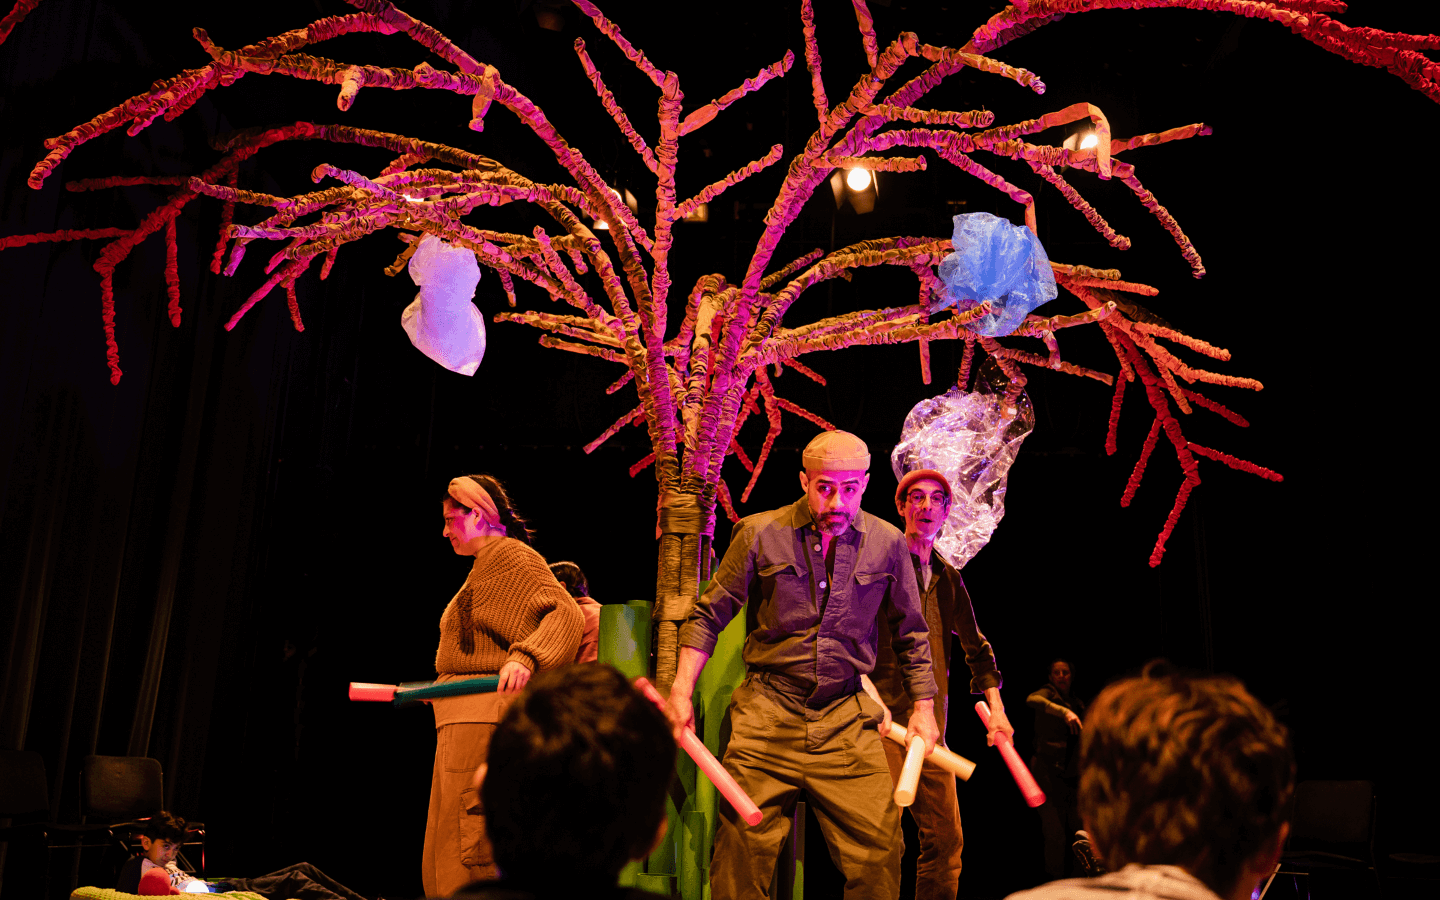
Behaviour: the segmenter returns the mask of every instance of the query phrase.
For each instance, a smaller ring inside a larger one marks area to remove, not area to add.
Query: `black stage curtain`
[[[178,220],[182,325],[167,320],[162,233],[145,240],[114,276],[122,381],[108,383],[95,262],[102,241],[0,251],[0,746],[38,750],[48,765],[53,816],[76,821],[79,760],[89,753],[153,756],[164,765],[167,807],[210,825],[210,871],[249,877],[305,858],[366,895],[414,896],[433,743],[429,712],[347,704],[345,682],[420,680],[430,673],[437,617],[466,570],[439,538],[438,496],[451,475],[488,470],[510,481],[547,557],[578,560],[602,602],[650,597],[654,570],[652,474],[626,470],[649,451],[642,429],[628,429],[589,456],[579,449],[634,405],[631,387],[607,397],[619,367],[534,346],[534,331],[492,323],[486,361],[473,380],[443,371],[411,348],[397,321],[414,285],[379,273],[402,245],[383,233],[343,249],[328,281],[308,273],[297,285],[306,331],[297,334],[278,290],[227,333],[221,326],[261,281],[271,247],[257,242],[233,279],[209,273],[221,204],[200,198]],[[982,627],[998,651],[1013,719],[1029,730],[1025,700],[1052,653],[1072,657],[1085,695],[1155,655],[1240,675],[1294,730],[1303,777],[1372,777],[1388,792],[1383,839],[1410,851],[1434,844],[1434,785],[1420,740],[1433,614],[1426,590],[1428,444],[1419,438],[1432,405],[1425,336],[1427,231],[1415,218],[1433,192],[1433,171],[1414,163],[1437,144],[1437,106],[1387,73],[1346,63],[1274,26],[1183,10],[1070,16],[996,54],[1047,77],[1046,97],[967,73],[936,108],[994,107],[1009,122],[1089,99],[1127,136],[1207,120],[1215,136],[1133,153],[1134,164],[1203,252],[1211,273],[1196,283],[1165,233],[1122,186],[1070,174],[1136,250],[1114,254],[1024,166],[1003,173],[1041,198],[1041,235],[1054,260],[1110,266],[1162,290],[1149,304],[1180,328],[1236,353],[1216,369],[1263,380],[1263,394],[1201,388],[1254,422],[1240,431],[1201,409],[1183,421],[1190,438],[1284,472],[1280,486],[1209,463],[1157,571],[1144,564],[1181,477],[1163,446],[1130,510],[1116,504],[1151,417],[1136,384],[1128,390],[1117,456],[1102,452],[1110,390],[1085,379],[1031,370],[1038,424],[1013,470],[1006,522],[965,573]],[[438,93],[365,91],[347,114],[334,110],[335,88],[253,75],[131,139],[120,130],[80,148],[37,192],[24,183],[49,138],[205,58],[188,31],[202,24],[222,46],[238,46],[350,8],[342,3],[217,5],[179,15],[122,4],[55,0],[34,10],[0,49],[0,235],[134,224],[173,191],[149,186],[69,194],[65,181],[118,174],[191,175],[218,159],[208,140],[232,129],[306,119],[398,131],[486,152],[539,180],[562,180],[513,117],[494,111],[483,135],[464,129],[468,107]],[[432,2],[401,4],[502,69],[618,184],[653,185],[582,80],[570,43],[583,34],[633,119],[652,108],[655,90],[570,11],[561,33],[538,28],[532,6]],[[785,374],[778,393],[867,438],[877,459],[865,508],[893,519],[885,454],[912,404],[942,391],[958,367],[958,349],[934,344],[934,385],[920,384],[914,347],[859,349],[807,359],[829,385]],[[774,264],[878,234],[948,234],[951,212],[1016,213],[1003,196],[933,161],[926,172],[886,179],[875,213],[861,218],[820,196],[796,223]],[[967,823],[966,892],[995,895],[1027,885],[1039,863],[1038,828],[975,731],[961,672],[952,681],[955,749],[988,762],[962,796]],[[698,26],[738,54],[665,51],[660,34],[689,26],[619,2],[605,5],[635,43],[686,78],[687,110],[801,45],[794,9],[743,3]],[[716,180],[783,141],[788,154],[814,128],[807,75],[799,68],[688,140],[683,194]],[[741,274],[779,177],[780,167],[739,187],[677,246],[671,312],[701,273]],[[320,161],[376,172],[389,156],[313,144],[272,148],[241,167],[241,188],[297,194]],[[797,322],[913,297],[913,284],[894,274],[865,272],[807,294]],[[814,429],[792,418],[745,514],[794,501],[799,451]],[[935,14],[872,3],[882,35],[913,27],[924,41],[960,46],[982,13]],[[862,60],[848,3],[821,24],[832,104]],[[420,58],[395,39],[357,37],[320,52],[342,59],[412,67]],[[1069,361],[1114,370],[1103,339],[1075,328],[1060,341]],[[1425,25],[1357,4],[1351,24],[1421,31]],[[508,307],[489,271],[476,300],[487,315]],[[765,424],[755,416],[740,440],[753,456]],[[727,462],[726,478],[737,496],[749,474]],[[511,209],[510,232],[542,224]]]

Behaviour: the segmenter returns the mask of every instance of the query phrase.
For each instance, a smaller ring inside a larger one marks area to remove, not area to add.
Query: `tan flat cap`
[[[802,455],[802,465],[806,470],[821,471],[868,471],[870,464],[870,456],[867,445],[855,435],[839,430],[823,432],[818,435],[807,445]]]

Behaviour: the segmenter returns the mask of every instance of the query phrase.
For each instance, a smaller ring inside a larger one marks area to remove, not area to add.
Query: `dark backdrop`
[[[411,348],[397,321],[414,285],[380,272],[402,245],[386,233],[344,248],[329,281],[306,275],[298,289],[306,330],[296,334],[277,292],[228,333],[219,327],[264,277],[259,244],[233,279],[209,274],[220,204],[200,199],[179,220],[182,326],[166,320],[161,235],[145,242],[115,275],[122,383],[107,383],[92,241],[0,252],[0,632],[6,648],[0,743],[44,754],[57,818],[77,819],[76,771],[86,753],[150,755],[164,763],[167,805],[210,826],[210,872],[252,875],[305,857],[368,895],[415,895],[433,736],[428,712],[348,704],[345,682],[425,679],[439,613],[466,568],[439,538],[436,502],[453,474],[483,469],[510,481],[547,557],[577,560],[604,602],[651,597],[654,567],[652,472],[625,472],[649,450],[642,430],[631,427],[588,457],[579,449],[634,404],[632,389],[604,395],[619,367],[539,347],[526,327],[491,323],[487,359],[473,379],[443,371]],[[1136,247],[1118,254],[1024,166],[993,165],[1040,198],[1040,232],[1053,260],[1108,267],[1161,289],[1148,305],[1183,330],[1234,351],[1223,371],[1261,379],[1265,392],[1206,389],[1254,423],[1243,431],[1200,409],[1183,422],[1189,437],[1285,473],[1279,485],[1208,463],[1158,570],[1145,562],[1182,475],[1162,446],[1131,509],[1117,503],[1151,416],[1138,391],[1128,391],[1117,457],[1102,452],[1110,391],[1093,381],[1031,370],[1037,425],[1013,471],[1004,525],[966,571],[981,625],[996,647],[1022,746],[1031,732],[1024,700],[1054,653],[1073,659],[1083,695],[1154,657],[1239,674],[1293,729],[1302,777],[1370,777],[1380,786],[1381,849],[1434,849],[1436,788],[1423,742],[1434,597],[1426,574],[1430,503],[1429,246],[1439,108],[1386,72],[1350,64],[1270,24],[1181,10],[1074,15],[994,54],[1040,73],[1050,88],[1044,98],[995,77],[963,73],[924,101],[927,108],[991,108],[1006,123],[1086,99],[1104,108],[1118,136],[1207,121],[1215,135],[1126,155],[1202,252],[1209,274],[1195,281],[1167,235],[1120,184],[1073,172],[1076,184]],[[0,51],[0,234],[133,224],[169,192],[148,187],[67,194],[64,181],[108,174],[192,174],[217,159],[207,140],[235,128],[305,119],[380,128],[480,150],[539,180],[561,177],[537,140],[497,108],[482,135],[467,130],[468,102],[441,93],[364,90],[348,114],[334,109],[335,88],[253,75],[131,139],[118,130],[77,150],[38,192],[24,186],[42,143],[168,75],[206,60],[188,29],[202,24],[221,46],[237,46],[349,8],[335,2],[210,5],[175,14],[104,2],[50,0],[28,16]],[[606,176],[646,197],[653,185],[595,99],[569,46],[583,35],[612,88],[646,135],[655,92],[584,18],[562,7],[563,31],[541,30],[531,3],[467,4],[430,0],[407,5],[534,98]],[[793,4],[756,3],[647,13],[641,3],[604,6],[653,61],[679,72],[692,109],[802,43]],[[914,346],[850,350],[806,359],[830,384],[784,375],[777,391],[887,451],[912,404],[942,391],[959,361],[955,345],[934,344],[935,385],[922,385]],[[953,212],[1020,213],[1002,195],[933,159],[927,172],[882,179],[875,213],[837,212],[823,188],[790,231],[776,261],[887,233],[946,235]],[[967,828],[965,891],[995,896],[1038,879],[1038,823],[1022,805],[963,702],[951,714],[952,745],[985,764],[961,793]],[[788,157],[814,128],[807,76],[800,62],[787,77],[733,107],[682,144],[682,196],[784,142]],[[782,170],[777,166],[723,196],[707,224],[682,226],[674,269],[679,293],[705,272],[741,275]],[[311,143],[267,149],[240,169],[242,188],[291,194],[319,161],[375,172],[386,153]],[[904,28],[953,47],[999,6],[910,4],[872,2],[882,39]],[[914,282],[899,273],[867,271],[805,295],[794,321],[910,298]],[[828,91],[837,103],[863,61],[848,4],[819,4]],[[815,427],[792,417],[745,512],[795,498],[799,451]],[[411,66],[424,56],[404,39],[356,35],[317,50],[336,59]],[[1428,33],[1421,4],[1358,4],[1348,23]],[[1063,334],[1066,359],[1115,368],[1094,328]],[[877,464],[867,508],[891,516],[892,476]],[[476,297],[486,316],[507,307],[490,272]],[[539,220],[508,208],[495,220],[515,231]],[[740,438],[753,455],[764,431],[758,418]],[[548,308],[536,290],[520,287],[522,308]],[[737,497],[746,475],[733,460],[725,471]]]

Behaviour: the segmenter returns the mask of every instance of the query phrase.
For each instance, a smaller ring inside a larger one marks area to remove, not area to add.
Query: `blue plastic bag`
[[[1058,292],[1048,257],[1039,241],[1031,231],[988,213],[972,213],[954,217],[953,252],[942,261],[938,272],[947,289],[936,309],[956,306],[960,309],[969,309],[988,299],[992,305],[992,313],[966,324],[972,332],[991,337],[1008,335],[1019,327],[1030,312],[1056,297]]]

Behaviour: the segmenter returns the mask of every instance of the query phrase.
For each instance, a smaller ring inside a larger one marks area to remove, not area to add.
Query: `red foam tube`
[[[1001,754],[1028,806],[1035,808],[1045,803],[1046,797],[1015,749],[1009,736],[1003,732],[997,732],[995,736],[995,747]],[[988,730],[991,711],[985,701],[978,701],[975,706],[977,713]]]
[[[398,686],[390,684],[377,684],[352,682],[349,686],[349,700],[356,701],[392,702]]]
[[[720,793],[728,800],[747,825],[754,826],[760,823],[763,815],[758,807],[695,734],[689,728],[681,732],[680,746],[712,782]],[[649,699],[663,710],[665,706],[664,700],[647,678],[636,678],[635,686]]]

